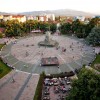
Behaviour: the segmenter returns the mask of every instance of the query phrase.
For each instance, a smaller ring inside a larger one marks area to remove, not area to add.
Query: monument
[[[51,32],[49,31],[47,31],[45,35],[45,40],[44,41],[40,41],[38,44],[39,46],[43,46],[50,47],[58,46],[58,42],[54,40],[52,40],[51,36]]]
[[[60,34],[60,29],[59,31],[60,23],[57,23],[56,28],[56,32],[59,36]]]
[[[45,42],[50,42],[50,37],[51,39],[50,35],[51,37],[51,33],[48,31],[47,30],[45,37]]]

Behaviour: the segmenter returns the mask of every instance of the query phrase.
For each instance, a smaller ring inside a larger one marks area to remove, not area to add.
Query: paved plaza
[[[38,84],[39,76],[38,74],[31,74],[23,72],[16,70],[14,70],[12,71],[1,79],[0,80],[0,100],[33,100],[33,99],[37,85]]]
[[[57,41],[59,44],[59,48],[53,47],[42,47],[38,46],[38,42],[42,41],[46,38],[45,37],[44,35],[38,35],[40,36],[23,37],[25,38],[15,39],[6,39],[0,40],[0,43],[7,42],[7,45],[2,48],[1,52],[1,56],[4,62],[5,63],[9,66],[14,68],[12,71],[1,79],[0,80],[0,100],[33,100],[34,95],[35,93],[36,87],[38,83],[39,78],[39,74],[43,72],[43,71],[47,74],[57,74],[57,73],[73,71],[82,67],[83,63],[87,65],[94,60],[95,56],[94,50],[93,47],[91,47],[85,44],[84,40],[80,40],[74,37],[58,36],[53,35],[52,38],[52,39]],[[59,67],[57,66],[41,66],[41,58],[45,58],[47,57],[57,57],[59,62]],[[63,53],[63,49],[66,49],[65,53],[64,51]]]
[[[5,46],[2,50],[1,55],[3,59],[3,61],[9,65],[9,66],[13,67],[18,70],[30,73],[34,73],[39,74],[43,72],[43,71],[47,74],[54,74],[64,72],[75,71],[73,70],[81,68],[83,64],[87,65],[94,60],[95,56],[94,50],[93,47],[91,47],[85,44],[84,41],[85,40],[80,40],[74,37],[60,36],[58,36],[52,35],[52,39],[57,41],[59,44],[59,48],[53,47],[42,47],[38,45],[39,42],[44,40],[45,39],[45,35],[34,36],[33,34],[33,36],[20,39],[18,39],[14,42],[12,42]],[[57,57],[59,62],[59,68],[56,66],[41,66],[41,58],[45,58],[47,57]],[[66,49],[66,51],[64,52],[61,50]]]

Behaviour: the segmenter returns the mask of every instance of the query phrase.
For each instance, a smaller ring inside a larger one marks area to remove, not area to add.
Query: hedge
[[[34,97],[34,99],[32,100],[41,100],[42,96],[42,91],[44,78],[45,77],[45,73],[43,72],[44,73],[40,74],[40,76],[36,90]]]

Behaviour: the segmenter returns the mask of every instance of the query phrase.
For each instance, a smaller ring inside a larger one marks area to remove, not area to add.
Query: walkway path
[[[17,72],[13,71],[15,72],[12,72],[7,75],[0,80],[1,81],[5,81],[3,82],[2,82],[1,86],[3,87],[1,88],[0,89],[0,100],[33,100],[33,99],[37,85],[38,84],[39,76],[38,74],[26,73],[19,71],[18,70],[16,75],[15,73]],[[12,77],[13,75],[13,79],[10,80],[9,78]],[[9,79],[9,83],[8,81]],[[5,85],[2,85],[3,84]],[[25,94],[27,95],[24,95]],[[22,99],[23,98],[25,99]]]
[[[19,91],[15,98],[15,100],[19,100],[20,96],[21,96],[24,89],[28,83],[32,75],[33,74],[29,74],[29,75],[25,81],[23,85]]]

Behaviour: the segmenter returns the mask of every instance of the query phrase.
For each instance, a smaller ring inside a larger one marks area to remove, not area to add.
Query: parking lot
[[[50,78],[52,79],[48,78],[45,78],[44,81],[42,93],[42,100],[65,100],[67,95],[69,94],[71,87],[70,83],[71,85],[71,79],[69,77],[59,78],[61,77],[57,78]]]

